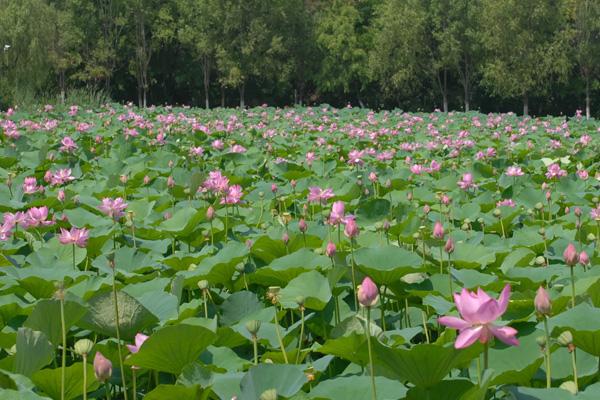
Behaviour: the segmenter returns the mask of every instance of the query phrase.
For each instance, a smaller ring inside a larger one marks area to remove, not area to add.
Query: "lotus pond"
[[[356,399],[600,399],[600,123],[579,117],[530,119],[508,114],[371,112],[363,109],[326,107],[281,109],[263,107],[245,110],[174,108],[138,109],[115,105],[96,110],[47,108],[31,114],[12,109],[2,114],[0,158],[0,399]]]

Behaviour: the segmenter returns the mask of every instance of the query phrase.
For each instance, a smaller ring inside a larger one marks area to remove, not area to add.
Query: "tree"
[[[363,106],[360,93],[365,86],[369,79],[368,70],[368,51],[370,47],[370,32],[363,28],[367,25],[365,19],[368,15],[361,14],[355,1],[349,1],[333,0],[320,14],[317,19],[316,38],[317,43],[323,54],[321,62],[321,69],[317,77],[317,82],[325,91],[332,92],[340,91],[347,95],[351,92],[357,93],[359,105]]]
[[[179,41],[185,46],[191,50],[195,61],[200,62],[202,66],[205,101],[205,108],[209,109],[210,103],[209,98],[210,76],[211,70],[215,61],[216,52],[221,30],[219,14],[219,2],[215,0],[177,0],[177,10],[180,18],[176,34]]]
[[[579,71],[584,81],[585,89],[585,98],[586,118],[590,118],[591,113],[590,106],[591,101],[590,94],[592,84],[595,83],[600,61],[600,5],[597,1],[589,0],[573,0],[569,6],[569,11],[570,21],[572,28],[571,36],[572,40],[572,47]]]
[[[79,27],[75,22],[75,17],[73,4],[68,0],[57,0],[50,3],[52,7],[52,37],[51,46],[49,49],[49,59],[53,66],[58,76],[58,82],[61,104],[64,104],[66,93],[66,72],[70,69],[77,67],[82,62],[81,51],[81,47],[83,39],[83,33]]]
[[[377,80],[386,94],[398,98],[399,93],[411,93],[421,86],[421,80],[425,75],[423,71],[427,64],[429,55],[426,43],[427,16],[426,11],[419,0],[387,0],[376,9],[376,14],[373,26],[373,45],[369,55],[369,65],[373,79]]]
[[[482,64],[483,83],[494,94],[504,98],[521,97],[523,101],[523,114],[528,115],[530,96],[547,94],[552,81],[565,79],[569,70],[570,63],[566,52],[564,11],[557,0],[506,0],[502,1],[484,0],[483,4],[481,42],[487,53],[486,62]]]

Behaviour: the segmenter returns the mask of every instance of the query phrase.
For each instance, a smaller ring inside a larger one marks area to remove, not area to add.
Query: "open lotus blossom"
[[[61,141],[62,146],[58,149],[62,152],[66,152],[68,153],[72,152],[77,149],[78,146],[72,138],[68,136],[65,136]]]
[[[331,211],[329,218],[329,223],[333,225],[337,225],[343,222],[344,218],[345,208],[344,202],[342,201],[337,201],[333,203]]]
[[[29,209],[25,215],[25,218],[22,224],[24,228],[45,226],[54,225],[54,220],[48,220],[48,209],[45,205],[41,207],[33,207]]]
[[[233,185],[228,188],[227,192],[224,197],[220,199],[220,204],[238,204],[240,201],[243,194],[242,189],[240,185]]]
[[[22,186],[23,192],[25,194],[33,194],[39,191],[43,191],[43,186],[38,186],[37,183],[37,179],[34,177],[26,177]]]
[[[308,199],[307,197],[309,203],[319,203],[324,206],[329,198],[335,197],[333,191],[331,188],[322,189],[318,187],[310,187],[309,190]]]
[[[130,352],[133,353],[137,353],[141,347],[144,342],[150,337],[141,333],[137,333],[135,336],[135,344],[133,345],[126,345]]]
[[[512,177],[523,176],[524,174],[520,166],[511,166],[507,168],[506,175]]]
[[[66,245],[69,244],[73,244],[81,248],[86,247],[89,236],[89,231],[85,228],[81,228],[71,227],[71,229],[67,230],[63,228],[60,228],[59,242]]]
[[[460,188],[464,190],[465,190],[476,187],[473,181],[473,177],[471,173],[464,173],[462,177],[457,183]]]
[[[74,180],[75,178],[71,173],[71,169],[67,168],[69,169],[60,169],[50,175],[50,182],[53,186],[57,186],[65,184],[70,182]]]
[[[487,343],[492,337],[496,337],[506,344],[513,345],[519,345],[519,340],[515,337],[518,332],[513,327],[495,325],[494,323],[506,310],[508,305],[510,294],[510,285],[506,285],[499,296],[498,300],[492,298],[484,291],[480,288],[472,292],[463,288],[460,294],[455,293],[454,296],[455,303],[461,318],[450,316],[444,316],[437,319],[439,323],[450,328],[459,329],[459,334],[455,342],[455,348],[459,349],[468,347],[478,340],[482,343]]]
[[[102,198],[102,204],[98,207],[101,212],[115,220],[119,219],[125,215],[124,211],[129,205],[120,197],[114,199],[106,198]]]
[[[550,179],[563,177],[567,175],[566,171],[561,169],[559,164],[555,163],[553,163],[547,167],[547,171],[545,175],[547,179]]]

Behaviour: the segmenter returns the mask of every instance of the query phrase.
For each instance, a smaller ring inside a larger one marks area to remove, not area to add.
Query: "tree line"
[[[571,113],[580,107],[589,116],[598,97],[600,60],[600,1],[596,0],[0,0],[0,47],[4,46],[0,67],[0,101],[4,107],[31,99],[54,99],[65,102],[73,92],[82,89],[100,91],[117,101],[135,101],[141,106],[166,103],[211,106],[255,105],[265,103],[277,105],[329,103],[340,106],[348,103],[375,108],[401,108],[409,110],[463,110],[504,111],[522,106],[523,113]]]

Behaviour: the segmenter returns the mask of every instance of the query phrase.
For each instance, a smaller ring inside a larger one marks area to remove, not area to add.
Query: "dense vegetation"
[[[533,119],[510,114],[373,112],[360,108],[229,109],[104,107],[97,109],[47,107],[41,112],[2,112],[0,160],[0,399],[142,399],[273,400],[277,399],[594,400],[600,398],[600,173],[599,122],[582,117]]]
[[[0,67],[0,93],[2,105],[54,102],[66,96],[71,104],[91,99],[101,103],[108,98],[142,104],[241,105],[273,104],[277,105],[329,103],[342,106],[349,102],[374,108],[433,109],[480,109],[486,112],[532,108],[532,113],[570,113],[598,103],[598,70],[600,55],[600,4],[594,0],[186,0],[0,0],[0,46],[4,46]]]

